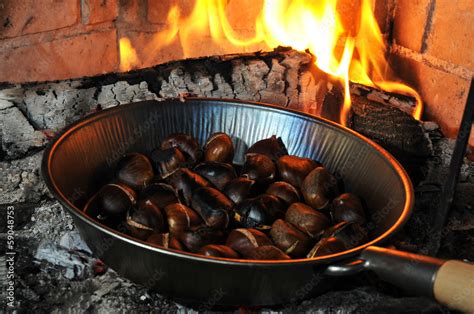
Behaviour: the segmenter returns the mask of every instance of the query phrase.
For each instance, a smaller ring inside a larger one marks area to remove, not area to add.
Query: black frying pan
[[[249,306],[282,304],[313,296],[330,288],[333,279],[330,275],[350,274],[365,269],[374,270],[385,279],[423,294],[433,296],[452,307],[474,310],[473,297],[451,292],[458,286],[472,289],[474,266],[455,261],[446,261],[375,247],[383,243],[400,229],[408,219],[413,205],[413,188],[405,171],[393,157],[376,144],[351,130],[320,118],[270,105],[222,100],[190,99],[183,102],[177,100],[141,102],[105,110],[87,117],[67,127],[58,138],[51,143],[44,153],[42,169],[47,186],[72,216],[77,227],[94,254],[124,277],[154,288],[163,294],[188,301],[205,302],[212,298],[216,304]],[[211,134],[218,131],[225,132],[233,137],[236,150],[236,163],[242,163],[243,153],[250,144],[274,134],[281,137],[291,154],[317,159],[331,171],[342,176],[348,191],[356,193],[366,200],[372,221],[371,241],[361,246],[336,254],[317,258],[286,261],[255,261],[212,258],[155,247],[103,226],[84,215],[81,210],[86,200],[108,180],[116,161],[125,153],[137,151],[149,151],[157,146],[165,136],[177,132],[191,133],[202,142]]]

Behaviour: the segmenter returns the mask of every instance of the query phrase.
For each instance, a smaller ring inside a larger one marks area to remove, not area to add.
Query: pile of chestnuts
[[[210,136],[202,148],[192,135],[177,133],[169,136],[163,140],[160,146],[148,154],[132,153],[125,156],[118,162],[113,182],[105,185],[88,201],[84,209],[85,213],[102,224],[157,246],[196,253],[206,256],[259,260],[281,260],[295,258],[310,258],[337,253],[360,245],[368,241],[366,212],[362,199],[351,193],[343,193],[343,182],[337,179],[320,163],[311,159],[290,155],[281,139],[274,136],[258,141],[246,151],[244,165],[233,165],[234,148],[232,139],[226,133],[216,133]]]

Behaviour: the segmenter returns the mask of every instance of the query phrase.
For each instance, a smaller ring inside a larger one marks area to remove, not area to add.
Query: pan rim
[[[125,110],[132,110],[136,107],[146,105],[151,102],[157,105],[164,103],[183,103],[182,99],[167,99],[162,101],[152,100],[131,103],[108,108],[82,118],[65,127],[48,144],[43,154],[41,168],[42,176],[49,190],[60,203],[70,213],[92,227],[118,240],[124,241],[136,246],[172,257],[190,259],[194,261],[245,267],[290,267],[294,265],[304,265],[311,264],[315,266],[323,264],[327,264],[353,257],[369,246],[380,244],[386,241],[405,225],[411,215],[414,201],[414,193],[411,181],[405,170],[393,156],[378,144],[353,130],[321,117],[292,109],[270,104],[259,102],[230,99],[199,97],[188,97],[183,102],[201,102],[205,104],[222,105],[234,105],[250,107],[283,113],[318,122],[336,131],[349,133],[354,139],[359,141],[371,148],[396,172],[402,182],[406,197],[403,210],[397,221],[382,234],[366,243],[355,248],[334,254],[313,258],[306,258],[286,260],[254,260],[207,257],[194,253],[186,252],[149,245],[144,241],[132,237],[100,224],[89,217],[80,209],[70,202],[57,186],[51,174],[51,161],[57,147],[76,130],[108,115],[115,114]]]

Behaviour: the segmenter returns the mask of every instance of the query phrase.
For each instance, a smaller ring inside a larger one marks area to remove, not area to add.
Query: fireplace
[[[347,34],[336,37],[335,49],[341,62],[347,45],[346,38],[360,27],[360,16],[367,5],[386,48],[383,55],[393,72],[382,71],[385,80],[396,82],[401,85],[356,83],[349,74],[332,69],[317,61],[324,59],[320,53],[273,35],[280,40],[244,42],[259,33],[257,20],[268,4],[263,1],[234,0],[222,1],[81,0],[64,2],[42,1],[4,1],[0,6],[0,124],[1,132],[0,168],[5,174],[0,199],[3,209],[14,206],[17,238],[17,265],[16,305],[24,307],[35,306],[39,309],[63,309],[68,305],[79,306],[84,299],[86,308],[121,309],[131,307],[177,309],[173,301],[123,279],[92,256],[70,221],[46,189],[39,172],[42,150],[58,131],[85,115],[111,107],[137,101],[195,96],[267,102],[313,114],[342,123],[382,145],[404,165],[416,187],[416,209],[403,234],[392,243],[396,248],[430,255],[429,239],[436,233],[442,234],[441,249],[437,253],[440,257],[474,259],[469,248],[472,244],[474,166],[468,157],[463,164],[448,225],[438,231],[431,228],[432,217],[438,206],[437,197],[445,180],[474,70],[474,50],[468,40],[473,34],[468,26],[474,10],[470,1],[459,0],[455,4],[432,0],[416,1],[390,0],[354,1],[334,0],[334,8]],[[283,309],[313,310],[330,308],[346,310],[401,310],[401,303],[413,310],[441,310],[442,306],[422,298],[413,298],[368,274],[340,284],[333,292],[302,303],[285,305]],[[212,15],[220,21],[219,32],[213,33],[208,28]],[[352,58],[363,61],[363,52],[359,51]],[[204,309],[212,308],[218,301],[211,299]],[[345,105],[350,92],[351,110]],[[38,300],[46,300],[43,305],[32,305]],[[474,148],[474,134],[468,144]],[[85,291],[88,287],[95,291],[93,295]],[[323,20],[323,25],[331,25],[330,20]],[[108,301],[99,306],[101,297]],[[85,191],[77,191],[78,199]],[[295,13],[289,9],[283,15]],[[348,301],[339,304],[340,297]],[[371,42],[371,50],[378,42]]]

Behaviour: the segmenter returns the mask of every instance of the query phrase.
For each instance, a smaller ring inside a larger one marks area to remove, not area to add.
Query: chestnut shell
[[[274,135],[270,136],[272,137],[266,139],[260,140],[254,143],[247,151],[247,153],[253,153],[265,155],[274,161],[277,161],[281,157],[289,154],[281,138]]]
[[[226,245],[230,247],[244,256],[247,256],[249,251],[254,248],[260,246],[273,245],[269,237],[265,234],[257,229],[247,228],[239,228],[231,231],[226,241]]]
[[[179,149],[172,147],[165,149],[156,149],[151,152],[151,158],[153,162],[158,178],[163,179],[167,177],[177,169],[182,166],[185,162],[185,157]]]
[[[311,159],[290,155],[286,155],[288,156],[283,156],[278,159],[277,164],[278,170],[281,177],[284,181],[289,183],[295,187],[300,188],[306,176],[314,169],[320,165],[319,163]]]
[[[172,235],[168,233],[160,233],[156,234],[153,234],[147,238],[146,242],[150,244],[162,247],[167,248],[183,251],[186,251],[184,246],[183,245],[177,238]]]
[[[163,183],[153,183],[147,187],[140,193],[140,197],[142,200],[146,200],[151,202],[161,209],[171,204],[175,203],[179,203],[179,198],[177,193],[175,189],[170,185]]]
[[[306,203],[316,209],[320,209],[324,208],[328,205],[330,198],[334,191],[337,185],[336,179],[323,167],[317,167],[310,172],[305,178],[302,184],[301,188],[302,194],[304,198]]]
[[[346,250],[362,245],[368,241],[368,233],[366,228],[361,225],[355,223],[343,221],[335,225],[330,227],[323,233],[323,237],[334,237],[338,239],[343,243]]]
[[[335,198],[332,203],[331,210],[331,216],[334,222],[337,223],[343,221],[353,222],[360,224],[364,224],[367,222],[366,218],[366,214],[360,198],[354,194],[350,193],[344,193]]]
[[[195,172],[205,178],[209,181],[221,191],[229,182],[237,177],[237,175],[234,168],[229,164],[217,162],[206,162],[198,165],[194,168],[194,172]]]
[[[317,243],[315,245],[307,255],[307,258],[312,258],[317,257],[334,254],[337,253],[344,251],[346,249],[343,242],[337,238],[333,237],[328,237],[330,238],[323,238]]]
[[[227,195],[234,203],[239,203],[245,199],[249,198],[255,194],[256,186],[256,181],[243,177],[238,177],[227,183],[222,192]]]
[[[204,160],[207,162],[213,162],[232,163],[234,156],[234,148],[232,140],[227,134],[220,132],[211,135],[206,142],[204,146]]]
[[[199,214],[206,224],[207,226],[215,228],[226,228],[229,223],[229,214],[233,205],[233,202],[219,190],[209,187],[203,187],[194,191],[192,198],[192,208]]]
[[[147,200],[142,200],[135,209],[131,210],[127,216],[126,221],[126,225],[131,235],[142,240],[146,240],[151,234],[156,233],[162,232],[164,228],[164,219],[160,209],[153,203]]]
[[[206,179],[194,172],[186,168],[179,168],[171,175],[167,178],[167,182],[175,188],[180,194],[183,198],[186,204],[190,206],[193,192],[199,188],[204,187],[209,187],[213,185]]]
[[[253,248],[248,252],[246,257],[249,259],[256,260],[287,260],[291,259],[290,257],[277,247],[272,245],[268,245],[264,246],[261,246]]]
[[[236,251],[229,247],[225,245],[223,245],[209,244],[204,246],[199,249],[198,253],[207,256],[226,258],[231,258],[236,259],[240,258],[240,256]]]
[[[188,134],[182,133],[174,133],[165,138],[162,142],[160,148],[163,149],[167,149],[172,147],[177,148],[183,153],[185,154],[186,160],[188,164],[194,164],[202,159],[203,153],[199,144],[197,140],[192,136]]]
[[[192,252],[198,252],[200,248],[206,245],[213,244],[223,244],[225,240],[225,235],[223,231],[208,227],[204,225],[201,225],[184,232],[180,238],[181,243],[185,246]]]
[[[178,237],[184,232],[192,228],[202,224],[202,220],[198,214],[192,209],[183,204],[177,203],[167,205],[164,209],[169,230],[170,233]]]
[[[137,153],[132,153],[125,156],[118,162],[117,169],[117,176],[118,180],[132,188],[137,191],[147,186],[152,180],[154,176],[153,166],[148,157],[143,154]]]
[[[274,222],[270,231],[270,235],[273,241],[277,247],[281,249],[284,253],[296,258],[304,257],[308,253],[311,248],[313,242],[311,238],[306,235],[290,224],[281,219],[279,219]]]
[[[285,221],[291,224],[309,236],[313,238],[319,237],[324,230],[330,225],[330,221],[326,215],[322,213],[303,203],[293,203],[287,210],[285,216]]]
[[[269,229],[271,225],[275,220],[284,216],[284,211],[286,208],[286,204],[275,196],[264,194],[251,199],[245,200],[234,206],[234,218],[236,221],[237,225],[248,228],[255,228],[264,230]]]
[[[259,184],[268,184],[272,182],[276,177],[276,168],[274,162],[268,157],[264,155],[260,154],[245,154],[245,162],[241,171],[241,175],[255,181]]]
[[[290,184],[286,182],[282,181],[278,181],[273,183],[267,188],[267,189],[265,193],[271,195],[275,196],[281,199],[287,203],[289,205],[293,203],[301,201],[300,200],[300,194],[296,188]]]
[[[120,183],[113,183],[104,185],[95,196],[97,202],[97,206],[102,210],[104,215],[124,215],[136,204],[137,196],[134,190],[124,184]]]
[[[85,214],[102,224],[120,231],[121,232],[127,231],[126,227],[123,225],[123,221],[128,211],[132,209],[136,204],[136,193],[129,187],[121,183],[114,184],[109,184],[105,185],[93,196],[89,199],[84,208]]]

